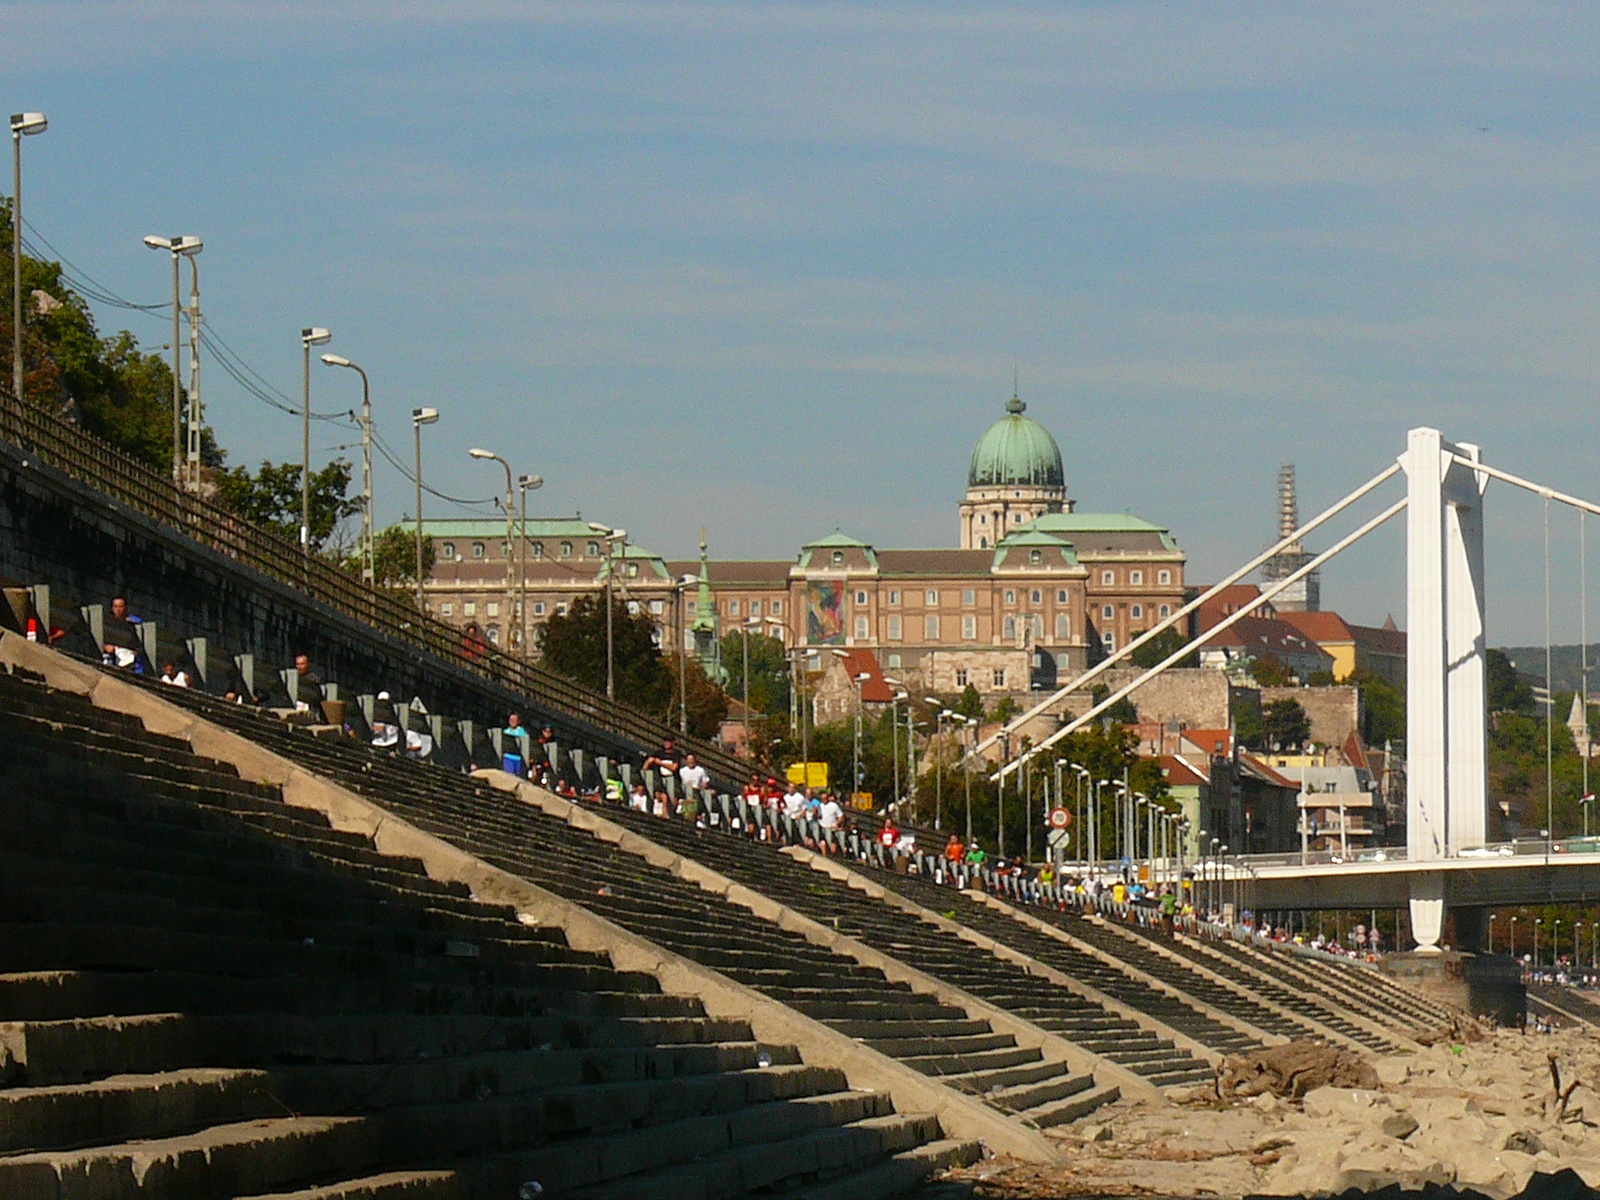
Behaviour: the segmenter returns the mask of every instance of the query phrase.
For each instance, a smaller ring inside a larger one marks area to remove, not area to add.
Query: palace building
[[[634,611],[647,610],[657,622],[663,645],[681,645],[704,656],[716,637],[742,627],[782,638],[786,647],[810,650],[814,668],[831,649],[871,651],[885,671],[901,679],[915,673],[924,689],[953,694],[972,684],[982,693],[1023,693],[1048,688],[1144,631],[1183,604],[1185,557],[1167,529],[1125,513],[1081,513],[1067,496],[1059,444],[1014,395],[974,448],[958,516],[958,548],[882,549],[838,529],[807,543],[792,560],[713,560],[670,560],[632,543],[610,542],[582,517],[529,520],[522,559],[513,554],[503,520],[436,520],[423,523],[435,551],[435,566],[425,588],[429,611],[460,626],[474,620],[490,640],[501,645],[520,619],[536,647],[539,626],[583,595],[596,595],[610,584]],[[519,614],[510,593],[526,594],[527,611]]]

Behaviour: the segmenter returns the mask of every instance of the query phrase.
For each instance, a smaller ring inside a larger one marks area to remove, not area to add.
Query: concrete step
[[[982,1094],[985,1101],[995,1107],[1014,1112],[1030,1110],[1094,1088],[1095,1081],[1090,1075],[1072,1075],[1066,1072],[1065,1064],[1060,1064],[1061,1074],[1051,1078],[1004,1087],[992,1086]]]
[[[886,1158],[852,1175],[786,1194],[786,1200],[883,1200],[908,1193],[939,1171],[972,1164],[981,1158],[982,1148],[977,1142],[940,1139]]]
[[[456,1172],[444,1170],[419,1170],[390,1172],[287,1192],[276,1192],[240,1198],[240,1200],[463,1200]]]
[[[1094,1087],[1054,1102],[1031,1108],[1021,1114],[1026,1121],[1041,1129],[1068,1123],[1081,1119],[1105,1105],[1120,1099],[1120,1089],[1115,1086],[1103,1087]]]
[[[158,1074],[113,1076],[83,1084],[0,1089],[0,1152],[43,1150],[89,1144],[166,1137],[202,1127],[284,1114],[283,1103],[273,1097],[269,1074],[257,1070],[191,1068]]]

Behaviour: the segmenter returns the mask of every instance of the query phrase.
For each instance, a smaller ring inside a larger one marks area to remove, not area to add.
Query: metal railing
[[[612,701],[550,670],[478,641],[469,646],[459,630],[417,610],[410,598],[373,587],[322,558],[303,554],[299,546],[281,534],[259,527],[211,501],[176,490],[170,479],[79,427],[30,403],[19,408],[9,389],[0,389],[0,437],[68,476],[191,539],[387,635],[456,667],[462,667],[552,710],[565,713],[626,741],[651,748],[674,731],[668,723],[630,706]],[[743,779],[750,768],[744,760],[697,739],[680,738],[686,751],[695,753],[704,766],[731,786]]]

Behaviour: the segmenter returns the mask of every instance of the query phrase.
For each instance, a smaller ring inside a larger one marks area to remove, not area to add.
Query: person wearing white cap
[[[371,725],[372,733],[371,745],[378,748],[391,749],[399,744],[400,732],[390,693],[386,691],[380,691],[376,698]]]

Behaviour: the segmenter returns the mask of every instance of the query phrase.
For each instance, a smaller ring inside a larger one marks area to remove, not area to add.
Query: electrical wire
[[[374,430],[372,437],[373,444],[384,458],[410,483],[415,485],[417,481],[414,472],[408,468]],[[496,507],[500,504],[499,498],[473,499],[455,497],[439,491],[423,482],[422,490],[439,499],[458,505]]]

